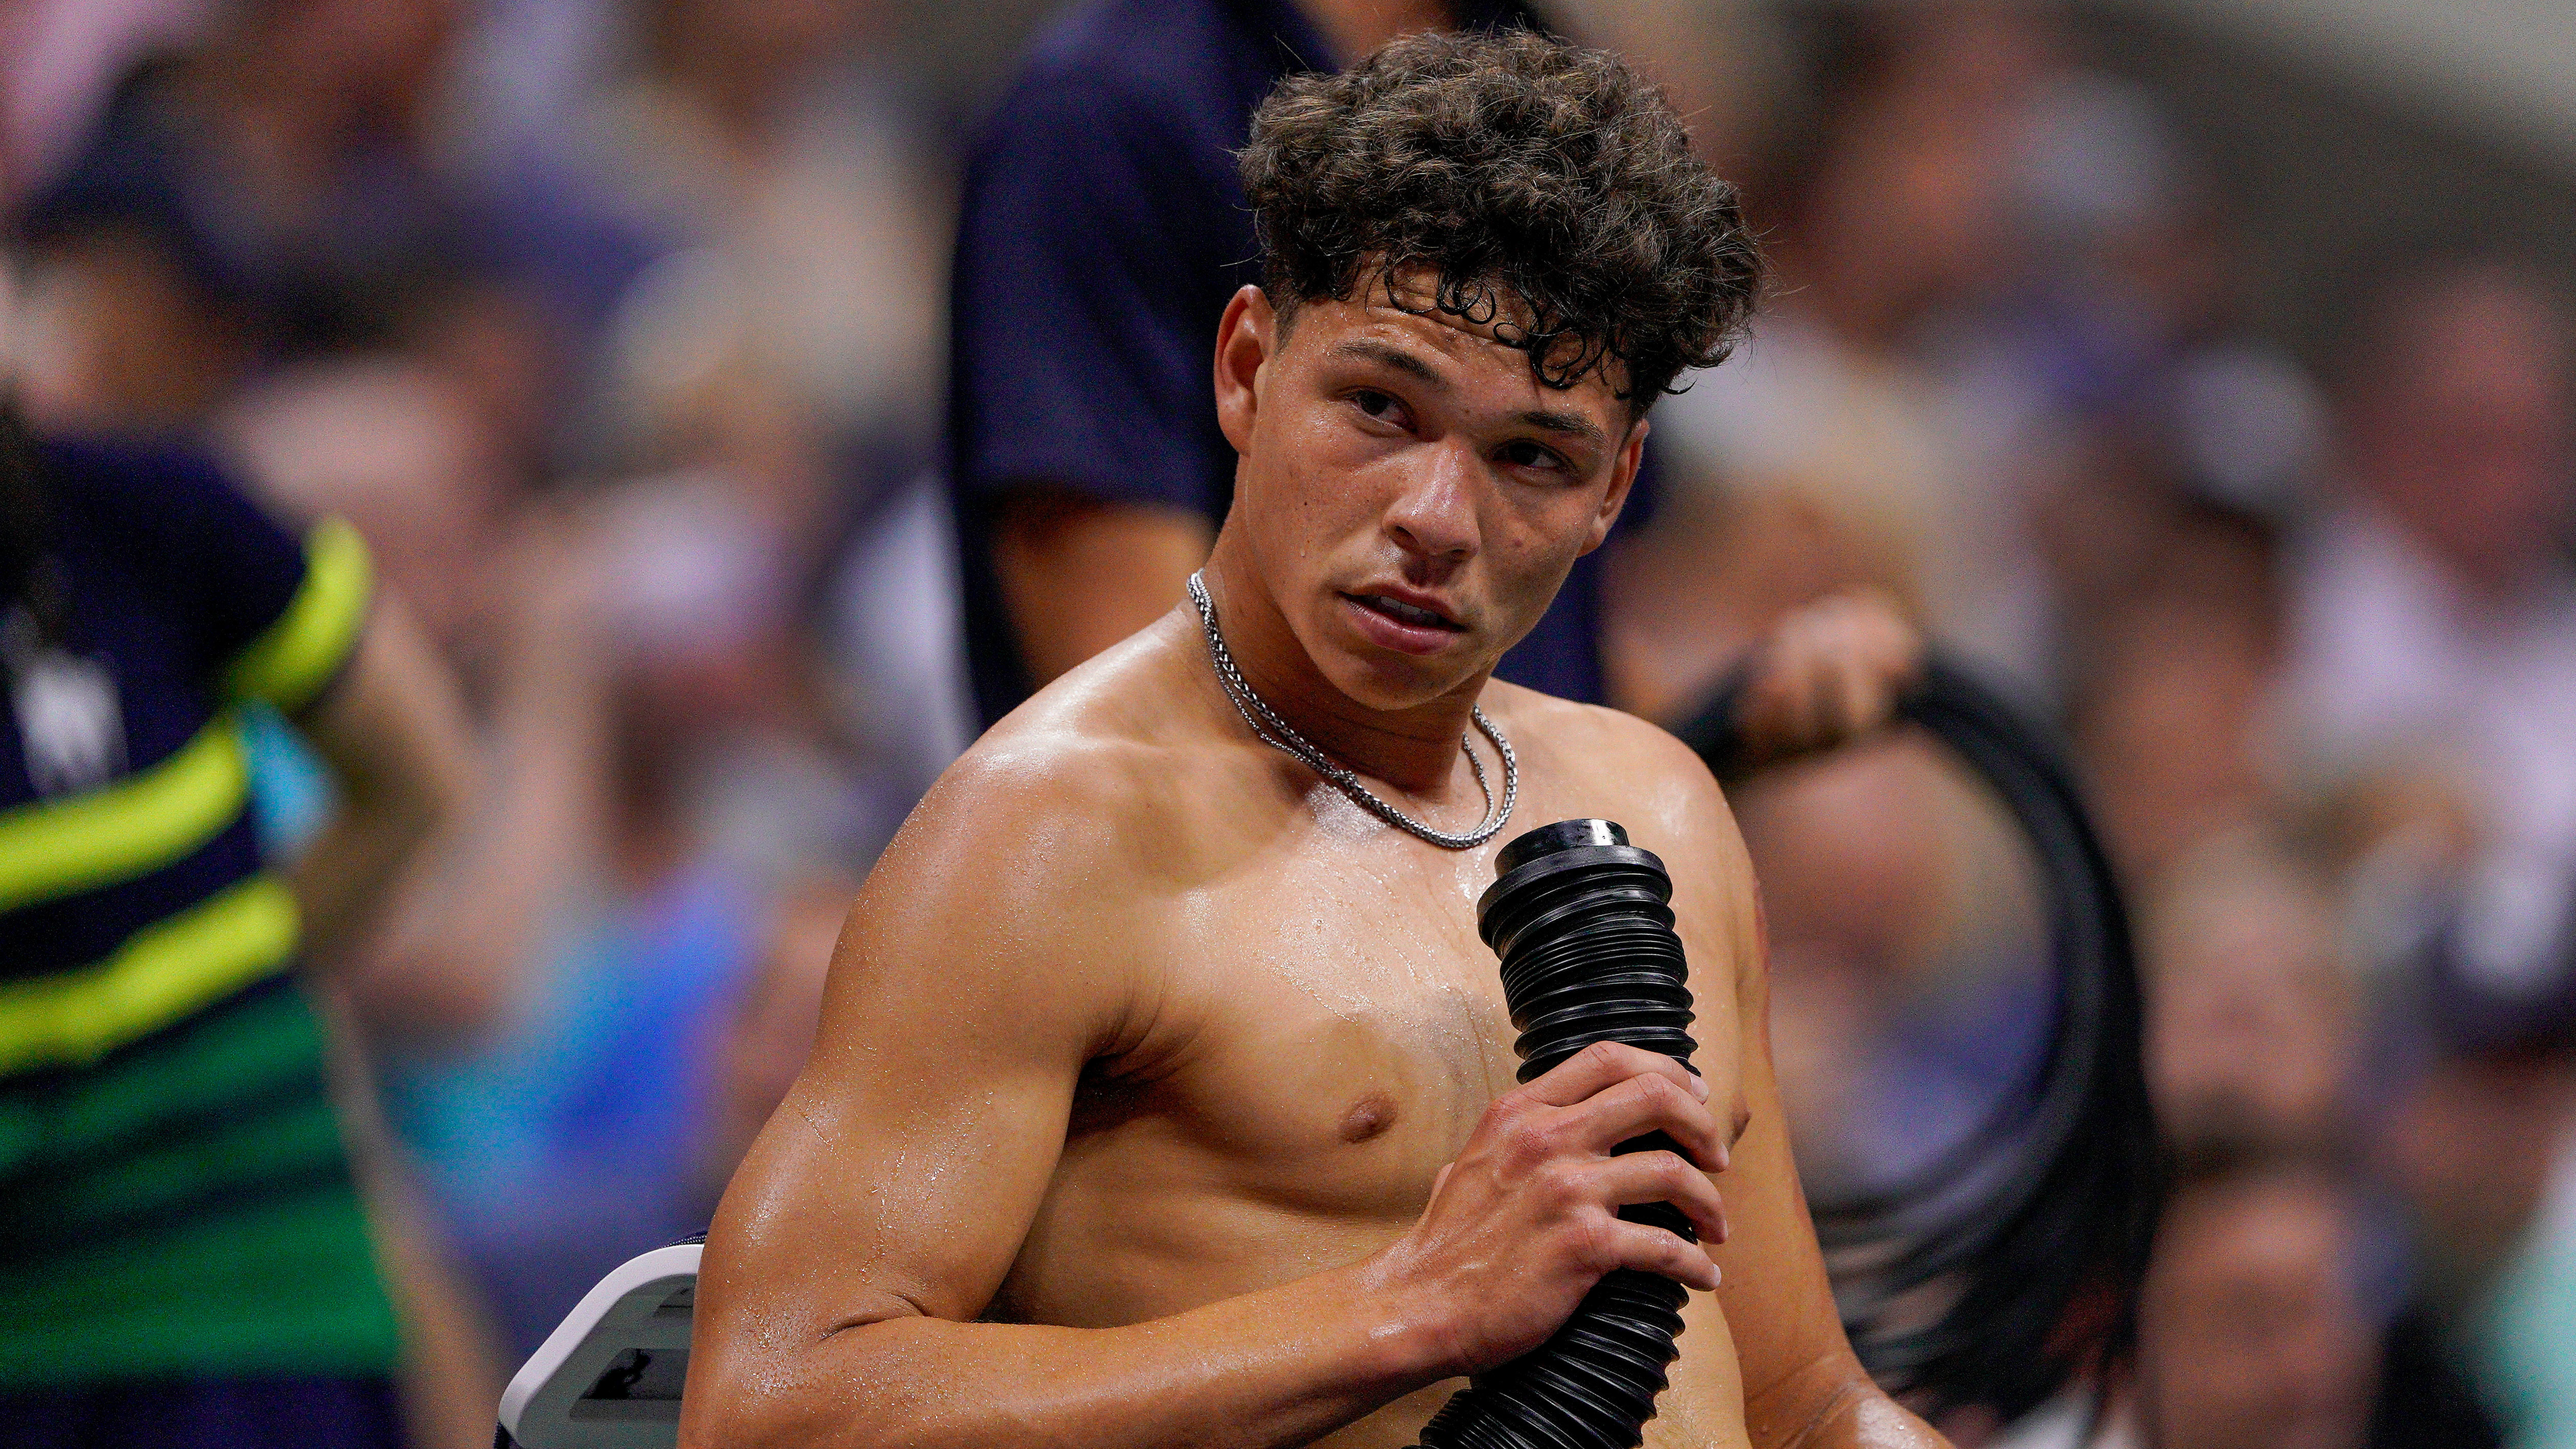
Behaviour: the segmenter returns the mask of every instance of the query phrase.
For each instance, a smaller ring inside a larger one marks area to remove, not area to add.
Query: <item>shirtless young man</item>
[[[1770,1065],[1755,884],[1723,799],[1691,753],[1641,721],[1488,680],[1626,500],[1653,400],[1682,369],[1720,356],[1749,309],[1756,268],[1730,193],[1693,160],[1670,109],[1609,58],[1524,37],[1401,41],[1347,76],[1289,81],[1262,110],[1244,166],[1264,238],[1267,285],[1236,297],[1216,342],[1216,405],[1241,458],[1235,502],[1204,576],[1223,638],[1250,689],[1380,799],[1430,827],[1465,833],[1485,807],[1462,737],[1500,796],[1509,767],[1470,721],[1478,703],[1516,755],[1518,796],[1508,829],[1456,850],[1389,823],[1252,732],[1221,684],[1199,613],[1188,606],[1055,683],[986,736],[931,792],[876,869],[843,934],[812,1061],[727,1192],[705,1255],[681,1439],[689,1446],[1405,1446],[1467,1375],[1542,1343],[1606,1269],[1639,1266],[1696,1288],[1649,1446],[1936,1446],[1942,1441],[1869,1383],[1840,1330],[1786,1142]],[[1614,818],[1669,864],[1697,999],[1698,1080],[1658,1055],[1606,1046],[1516,1088],[1512,1027],[1474,912],[1500,846],[1519,831],[1577,815]],[[1678,1203],[1713,1249],[1613,1216],[1622,1203]],[[1610,1156],[1614,1144],[1660,1128],[1689,1152]],[[1557,318],[1560,342],[1531,351],[1530,318]]]

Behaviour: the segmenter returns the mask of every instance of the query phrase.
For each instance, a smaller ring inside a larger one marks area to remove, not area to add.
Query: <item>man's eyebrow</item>
[[[1403,372],[1441,391],[1451,391],[1452,383],[1424,360],[1407,351],[1382,342],[1355,338],[1342,340],[1331,348],[1332,355],[1375,362]],[[1606,445],[1611,440],[1601,427],[1576,413],[1536,408],[1519,414],[1517,420],[1525,426],[1570,435],[1594,445]]]
[[[1606,445],[1610,440],[1600,427],[1588,419],[1573,413],[1548,410],[1530,410],[1519,414],[1518,420],[1525,425],[1547,431],[1570,434],[1594,445]]]
[[[1345,339],[1331,349],[1333,355],[1376,362],[1407,374],[1435,388],[1446,391],[1451,387],[1449,380],[1429,364],[1411,353],[1385,343],[1363,339]]]

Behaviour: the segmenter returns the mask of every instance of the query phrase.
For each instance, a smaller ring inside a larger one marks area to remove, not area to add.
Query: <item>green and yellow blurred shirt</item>
[[[395,1362],[397,1335],[325,1082],[320,1028],[293,975],[299,923],[291,894],[260,858],[240,711],[262,701],[291,716],[324,693],[355,650],[371,591],[366,553],[353,530],[327,521],[299,543],[238,494],[208,463],[188,455],[48,441],[38,445],[58,628],[41,632],[22,608],[0,618],[0,896],[0,1390],[146,1378],[386,1374]]]

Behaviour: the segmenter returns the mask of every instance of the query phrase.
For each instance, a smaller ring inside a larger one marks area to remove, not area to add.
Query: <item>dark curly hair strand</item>
[[[1720,362],[1745,330],[1759,285],[1762,263],[1733,189],[1692,154],[1683,124],[1663,97],[1614,56],[1522,30],[1401,38],[1347,72],[1287,78],[1260,107],[1239,165],[1263,250],[1265,290],[1285,315],[1306,300],[1349,299],[1374,281],[1394,306],[1456,316],[1527,352],[1539,381],[1561,391],[1615,362],[1614,389],[1639,415],[1686,370]],[[1435,277],[1428,307],[1402,299],[1398,278]]]

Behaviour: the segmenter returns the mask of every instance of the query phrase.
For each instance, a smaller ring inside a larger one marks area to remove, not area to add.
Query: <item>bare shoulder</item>
[[[1606,815],[1675,843],[1736,854],[1741,848],[1726,799],[1707,768],[1687,745],[1653,723],[1615,709],[1569,701],[1496,682],[1487,694],[1515,741],[1528,741],[1524,756],[1535,748],[1539,757],[1527,761],[1564,780],[1579,799],[1601,801]]]
[[[902,877],[927,866],[969,863],[988,871],[976,888],[1034,897],[1076,887],[1095,894],[1124,870],[1152,870],[1184,830],[1189,796],[1175,789],[1207,742],[1175,724],[1170,693],[1183,684],[1141,637],[1053,683],[985,734],[938,779],[909,817],[878,869]]]
[[[1174,784],[1192,778],[1189,737],[1155,725],[1155,711],[1113,709],[1053,687],[984,736],[934,783],[887,847],[861,892],[834,961],[826,1011],[854,1022],[878,1023],[926,996],[952,1005],[989,999],[1060,1022],[1073,1022],[1090,1050],[1104,1049],[1117,1038],[1141,989],[1138,944],[1149,932],[1158,883],[1185,872],[1194,831],[1187,793]],[[1149,699],[1122,683],[1101,697]]]

